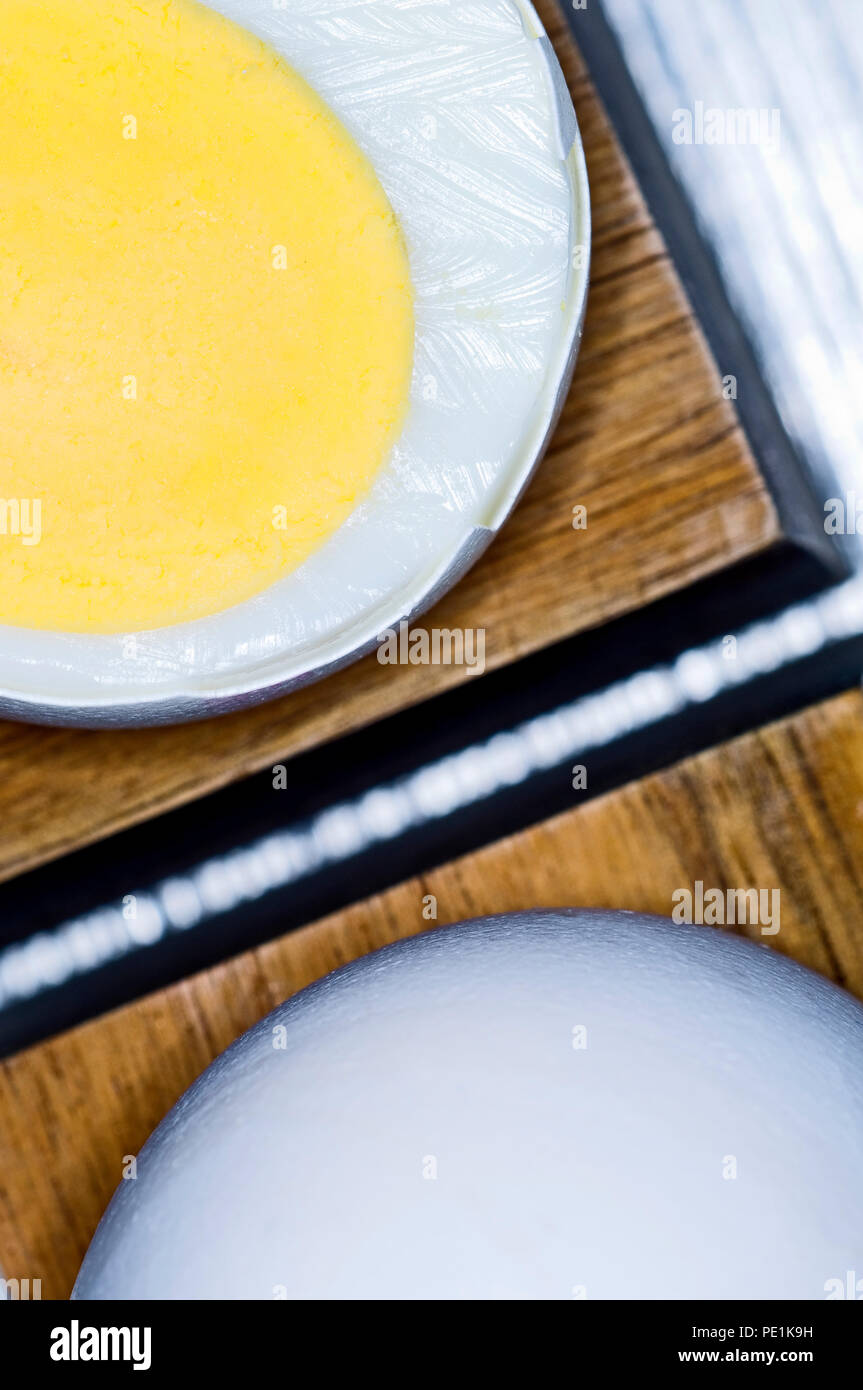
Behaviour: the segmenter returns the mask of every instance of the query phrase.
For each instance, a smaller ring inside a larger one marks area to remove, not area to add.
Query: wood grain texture
[[[435,894],[441,924],[489,912],[572,905],[638,909],[670,915],[673,892],[701,879],[708,888],[778,888],[781,893],[781,932],[763,940],[863,996],[863,695],[854,692],[645,779],[367,901],[0,1064],[0,1265],[9,1277],[42,1277],[44,1296],[66,1297],[99,1217],[120,1177],[124,1156],[136,1153],[154,1126],[199,1072],[240,1033],[293,993],[342,963],[430,925],[422,919],[422,897]]]
[[[585,338],[575,384],[550,452],[512,519],[472,573],[438,605],[428,622],[441,628],[485,627],[488,665],[494,668],[564,637],[610,619],[766,549],[782,535],[773,506],[691,316],[685,297],[556,7],[547,0],[539,6],[561,56],[574,96],[587,152],[593,199],[594,271]],[[0,724],[0,878],[7,878],[439,692],[466,677],[463,667],[383,667],[371,659],[280,701],[225,719],[177,729],[91,733]],[[572,506],[588,506],[587,530],[572,530]]]

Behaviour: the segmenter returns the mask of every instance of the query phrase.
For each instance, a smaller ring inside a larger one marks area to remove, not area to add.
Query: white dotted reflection
[[[287,886],[427,822],[440,818],[585,752],[608,743],[834,643],[863,633],[863,580],[855,579],[814,601],[791,608],[774,619],[754,624],[743,632],[683,653],[673,664],[648,670],[424,767],[409,776],[323,811],[303,826],[274,833],[122,900],[0,951],[0,1009],[7,1007],[157,942],[168,934],[198,928],[210,919]]]

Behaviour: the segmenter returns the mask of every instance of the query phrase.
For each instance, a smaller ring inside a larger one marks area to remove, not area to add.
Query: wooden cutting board
[[[472,573],[437,606],[427,622],[441,628],[484,627],[491,669],[637,608],[741,561],[758,557],[784,540],[775,507],[746,444],[678,280],[556,5],[545,0],[539,6],[570,82],[586,149],[593,203],[593,276],[584,342],[574,386],[550,452],[513,517]],[[78,732],[0,723],[0,879],[7,878],[435,694],[469,675],[464,667],[383,667],[371,658],[313,687],[252,711],[194,726],[129,732]],[[573,530],[571,510],[578,504],[588,507],[587,529]]]
[[[335,967],[372,949],[429,927],[421,912],[429,894],[437,900],[438,925],[485,913],[570,905],[628,908],[670,915],[674,890],[702,881],[708,888],[777,887],[781,893],[780,932],[762,940],[863,996],[863,696],[856,691],[623,788],[521,834],[429,873],[0,1064],[0,1265],[8,1277],[42,1279],[43,1297],[67,1297],[90,1237],[121,1174],[124,1156],[136,1153],[152,1129],[197,1074],[232,1040],[282,1000]]]

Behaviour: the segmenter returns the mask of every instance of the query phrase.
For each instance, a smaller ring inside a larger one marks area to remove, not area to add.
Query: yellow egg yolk
[[[0,0],[0,623],[62,631],[119,632],[148,629],[209,615],[252,597],[298,566],[346,520],[387,459],[405,420],[412,367],[414,328],[409,262],[397,220],[370,163],[326,104],[270,47],[195,0]]]

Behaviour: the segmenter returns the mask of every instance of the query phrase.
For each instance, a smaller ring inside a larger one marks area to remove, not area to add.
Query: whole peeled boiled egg
[[[136,1179],[121,1182],[86,1256],[73,1296],[79,1299],[465,1298],[824,1299],[847,1287],[848,1272],[863,1269],[863,1009],[851,996],[772,950],[718,931],[630,913],[559,910],[480,919],[403,941],[348,965],[294,997],[240,1039],[203,1074],[153,1134],[138,1158]]]

